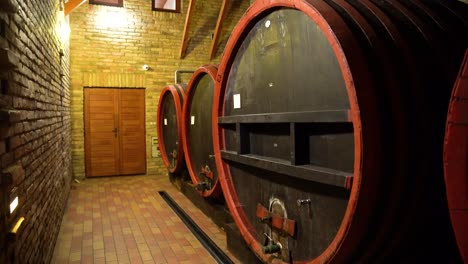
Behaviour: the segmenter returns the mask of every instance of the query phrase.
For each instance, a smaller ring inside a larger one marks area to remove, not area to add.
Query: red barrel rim
[[[165,150],[165,145],[163,140],[163,133],[161,124],[160,120],[162,119],[162,109],[163,99],[166,93],[170,93],[174,98],[176,109],[176,116],[178,129],[177,133],[178,133],[179,142],[183,140],[181,128],[182,121],[181,119],[182,109],[181,100],[185,102],[185,93],[183,89],[179,84],[166,86],[162,91],[159,98],[157,114],[157,123],[158,143],[163,163],[170,173],[177,173],[181,168],[184,155],[183,154],[183,144],[178,144],[178,150],[177,163],[175,167],[171,169],[169,160],[167,154]],[[180,98],[178,91],[179,91],[183,98]]]
[[[190,148],[188,144],[188,125],[190,121],[189,112],[194,93],[194,86],[205,74],[211,77],[215,85],[214,86],[215,91],[212,93],[216,94],[217,84],[217,78],[218,67],[215,65],[204,65],[197,69],[193,74],[187,86],[186,95],[186,99],[184,102],[182,113],[182,126],[183,147],[187,168],[193,184],[196,185],[200,182],[195,172],[191,156],[190,155]],[[217,197],[221,193],[219,181],[219,177],[213,186],[210,190],[197,191],[204,197]],[[212,122],[213,126],[218,123],[213,123]]]
[[[217,124],[218,117],[224,114],[223,102],[228,74],[236,53],[248,29],[255,23],[257,17],[279,8],[290,8],[302,11],[317,24],[324,34],[337,57],[346,86],[351,108],[350,115],[353,124],[355,145],[354,154],[354,175],[347,209],[337,234],[326,250],[318,257],[311,261],[311,263],[323,263],[331,260],[340,261],[356,247],[353,243],[353,237],[361,237],[361,232],[367,228],[359,219],[366,219],[372,206],[373,199],[366,200],[360,196],[366,196],[367,199],[375,197],[375,190],[372,190],[372,185],[378,180],[371,176],[378,169],[380,144],[378,138],[380,128],[361,123],[361,108],[370,109],[376,109],[376,100],[371,100],[375,95],[372,88],[372,82],[367,75],[368,71],[363,59],[363,51],[352,37],[352,31],[332,32],[330,24],[338,25],[343,28],[348,28],[339,15],[329,6],[322,1],[310,0],[308,2],[299,0],[267,0],[265,1],[256,1],[247,11],[235,27],[227,44],[218,72],[218,87],[215,94],[212,116],[213,124]],[[240,203],[237,198],[229,169],[229,165],[222,160],[220,151],[224,144],[224,135],[217,125],[213,125],[213,141],[218,174],[228,207],[244,239],[258,257],[264,261],[271,261],[270,256],[262,253],[261,246],[252,233],[253,228],[249,223]],[[368,124],[378,120],[377,114],[367,110],[364,116]],[[363,140],[367,141],[365,146],[372,145],[375,150],[370,154],[364,147]],[[323,16],[319,9],[327,11],[328,21]],[[340,43],[339,39],[348,37],[349,41],[345,43]],[[359,84],[359,95],[355,89]],[[358,103],[358,98],[362,100]],[[337,253],[340,248],[340,254]]]
[[[444,149],[444,172],[446,192],[452,225],[455,235],[460,253],[465,262],[468,260],[468,230],[465,225],[468,221],[468,189],[467,185],[468,181],[468,145],[468,119],[467,115],[468,111],[468,49],[465,53],[465,57],[453,89],[447,119]]]

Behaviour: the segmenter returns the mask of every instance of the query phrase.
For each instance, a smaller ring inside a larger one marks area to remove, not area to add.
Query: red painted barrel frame
[[[190,151],[187,138],[188,136],[188,128],[190,121],[190,117],[189,112],[193,96],[194,86],[205,74],[209,75],[215,84],[214,89],[215,89],[214,94],[216,94],[217,86],[217,67],[213,65],[205,65],[196,70],[192,76],[187,86],[186,95],[186,99],[184,103],[182,115],[182,126],[183,146],[186,163],[192,181],[195,186],[200,183],[200,182],[194,169],[190,155]],[[218,179],[210,190],[204,191],[197,191],[204,197],[217,197],[221,193],[219,181],[219,177]],[[212,123],[213,125],[217,124],[217,120]]]
[[[452,226],[454,230],[461,255],[465,262],[468,261],[468,167],[468,77],[468,49],[465,54],[465,58],[453,90],[447,121],[444,150],[444,167],[446,188]]]
[[[160,94],[158,106],[157,117],[158,125],[157,123],[158,142],[162,160],[164,164],[168,169],[170,173],[177,173],[181,168],[184,155],[183,154],[183,147],[181,143],[183,140],[181,128],[182,122],[181,116],[182,114],[182,108],[181,101],[185,102],[185,93],[183,89],[180,85],[176,84],[174,85],[170,85],[165,87]],[[178,133],[179,142],[178,149],[177,164],[174,168],[170,169],[170,163],[166,151],[163,139],[162,125],[160,124],[160,120],[162,120],[162,107],[163,99],[167,92],[173,96],[176,108],[176,116],[178,129],[177,133]],[[178,89],[183,98],[180,98],[179,94],[177,91]]]
[[[282,7],[298,9],[310,17],[318,26],[325,35],[337,58],[344,78],[351,108],[351,119],[353,124],[355,145],[354,154],[355,158],[353,179],[348,206],[341,225],[334,239],[321,255],[309,263],[324,263],[332,260],[338,263],[343,262],[346,257],[356,250],[356,243],[363,234],[367,227],[364,223],[374,205],[375,190],[371,187],[378,181],[372,175],[378,171],[380,158],[379,127],[370,125],[378,123],[378,117],[373,110],[377,108],[372,82],[368,75],[369,70],[365,62],[363,50],[353,38],[351,30],[341,30],[333,33],[330,28],[348,28],[342,19],[331,8],[321,1],[309,0],[308,2],[296,0],[266,0],[264,1],[257,1],[248,9],[235,28],[227,44],[218,72],[218,87],[215,94],[212,117],[213,124],[217,124],[218,117],[225,115],[223,105],[228,75],[235,56],[245,32],[256,22],[256,18],[271,10]],[[223,132],[217,125],[213,125],[213,137],[218,174],[229,209],[244,239],[258,257],[266,262],[271,261],[269,255],[262,253],[262,248],[252,233],[253,228],[249,223],[236,195],[228,164],[222,160],[220,151],[224,146]],[[327,14],[327,20],[320,14]],[[339,39],[347,39],[341,43]]]

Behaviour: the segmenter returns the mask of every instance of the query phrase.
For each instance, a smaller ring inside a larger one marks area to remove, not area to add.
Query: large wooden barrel
[[[184,104],[183,111],[183,122],[182,131],[184,140],[183,144],[187,168],[193,183],[201,195],[205,197],[216,197],[221,193],[218,179],[218,175],[214,158],[213,140],[212,133],[212,114],[213,96],[215,89],[217,67],[212,65],[207,65],[199,68],[192,76],[187,87],[187,99]]]
[[[158,142],[161,155],[164,165],[170,173],[178,173],[184,166],[184,158],[182,140],[182,107],[185,100],[185,84],[176,84],[167,86],[161,91],[157,113],[157,124]]]
[[[324,263],[410,263],[433,262],[456,263],[460,261],[447,210],[441,161],[446,113],[453,83],[467,45],[467,5],[456,1],[385,0],[264,0],[255,2],[237,24],[227,44],[218,72],[218,88],[214,100],[213,120],[219,123],[213,127],[214,143],[219,177],[227,204],[244,239],[258,257],[265,262]]]
[[[468,50],[466,51],[463,65],[460,69],[459,75],[455,84],[448,113],[444,149],[445,181],[452,225],[455,233],[459,249],[466,264],[468,261],[468,167]]]

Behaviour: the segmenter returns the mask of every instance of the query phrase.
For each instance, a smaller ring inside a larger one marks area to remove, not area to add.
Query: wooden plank
[[[227,160],[234,162],[282,174],[299,179],[309,181],[345,188],[349,188],[353,177],[352,173],[345,172],[327,168],[311,165],[307,165],[297,166],[291,165],[289,161],[274,158],[270,158],[251,154],[243,155],[239,155],[234,152],[221,150],[221,158]]]
[[[65,16],[71,13],[74,9],[78,7],[85,2],[87,1],[85,0],[70,0],[66,3],[65,4],[65,8],[64,12]]]
[[[295,112],[276,113],[260,114],[243,115],[231,116],[224,116],[218,118],[218,123],[221,124],[250,123],[314,123],[318,122],[323,123],[334,123],[341,122],[346,123],[351,122],[350,117],[350,112],[346,109],[341,110],[331,110],[317,111]]]
[[[107,113],[97,112],[93,115],[92,119],[93,118],[92,120],[103,120],[105,121],[110,119],[111,117],[112,119],[113,113]],[[102,123],[104,124],[107,122]]]
[[[114,131],[114,137],[116,140],[116,160],[118,168],[118,175],[122,173],[122,151],[120,132],[120,105],[121,95],[120,90],[116,89],[113,89],[115,94],[114,98],[115,102],[114,111],[114,118],[115,122],[114,126],[117,130],[116,134]]]
[[[91,128],[91,133],[96,132],[100,132],[111,131],[115,128],[114,127],[113,125],[109,125],[105,124],[107,125],[91,126],[90,130]]]
[[[95,114],[110,114],[112,115],[114,113],[112,108],[113,104],[93,104],[91,103],[89,104],[91,108],[90,111],[90,113]],[[99,106],[96,106],[97,105]],[[94,120],[94,117],[93,118]]]
[[[113,101],[111,96],[113,95],[111,94],[98,94],[92,93],[93,95],[91,99],[90,97],[90,101],[94,102],[109,101]]]
[[[134,112],[130,112],[132,113],[121,113],[121,117],[125,119],[136,119],[138,118],[138,114]]]
[[[85,133],[84,138],[85,144],[85,175],[90,175],[91,171],[91,144],[90,137],[91,133],[90,124],[90,105],[91,89],[84,89],[84,123]]]
[[[211,44],[210,53],[210,60],[212,60],[215,55],[218,43],[222,30],[223,23],[228,10],[227,6],[229,1],[227,0],[223,0],[220,10],[215,30],[213,39]]]
[[[183,59],[185,56],[185,54],[188,42],[188,37],[190,24],[192,15],[195,8],[195,0],[190,0],[186,18],[183,34],[181,47],[180,52],[180,59]]]

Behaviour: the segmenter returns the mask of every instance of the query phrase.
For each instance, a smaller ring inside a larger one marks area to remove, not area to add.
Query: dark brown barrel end
[[[161,92],[159,100],[157,115],[157,122],[158,143],[163,163],[170,173],[177,173],[182,169],[184,162],[183,146],[181,142],[182,138],[182,106],[185,99],[185,93],[181,84],[167,85]]]
[[[212,130],[213,125],[211,116],[213,101],[213,96],[216,86],[217,66],[213,65],[205,65],[196,70],[188,84],[186,92],[187,96],[183,109],[182,118],[182,133],[185,158],[189,174],[196,189],[204,197],[210,197],[217,198],[222,193],[220,187],[216,165],[215,166]]]
[[[468,230],[467,226],[468,220],[468,49],[463,64],[461,68],[457,79],[455,83],[448,114],[447,121],[444,150],[444,159],[445,181],[447,196],[452,224],[455,234],[460,252],[465,262],[468,261]]]

